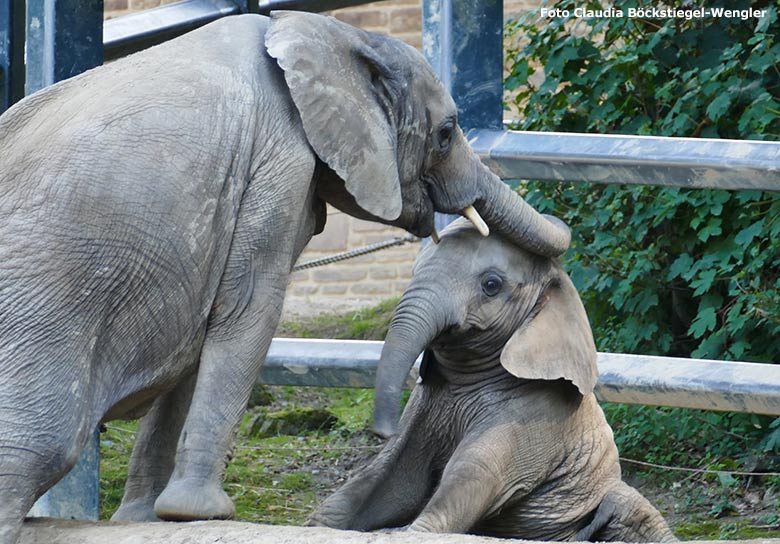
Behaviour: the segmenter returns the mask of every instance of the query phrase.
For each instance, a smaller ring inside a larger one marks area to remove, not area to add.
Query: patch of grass
[[[337,431],[327,433],[310,431],[294,436],[279,436],[260,438],[239,435],[234,451],[234,456],[226,471],[225,480],[225,490],[235,502],[238,520],[274,524],[302,525],[316,506],[318,498],[334,489],[333,483],[322,479],[333,469],[344,465],[356,452],[361,456],[369,455],[377,450],[375,440],[365,439]],[[246,414],[244,424],[248,422],[252,415]]]
[[[255,413],[254,417],[246,432],[249,435],[263,438],[280,435],[296,435],[311,431],[329,431],[335,426],[337,419],[330,411],[319,408],[294,406],[290,408],[278,411],[261,410]]]
[[[341,430],[348,433],[354,433],[370,427],[373,410],[374,398],[374,390],[370,389],[333,389],[332,402],[329,407],[334,414],[338,418]]]
[[[122,499],[129,460],[135,438],[137,427],[137,422],[115,421],[106,426],[106,432],[100,434],[101,447],[99,496],[100,504],[100,519],[108,519],[116,511]]]
[[[725,540],[775,538],[780,537],[780,531],[777,527],[752,525],[749,521],[736,519],[724,520],[712,520],[703,519],[678,523],[674,528],[675,535],[682,540]]]
[[[378,440],[365,431],[371,417],[373,404],[373,390],[295,387],[269,387],[276,400],[275,407],[299,412],[298,404],[307,404],[332,412],[337,419],[332,431],[304,430],[293,436],[275,436],[260,438],[248,435],[247,430],[259,409],[250,411],[245,414],[225,475],[224,488],[235,502],[238,520],[274,524],[302,525],[313,510],[319,498],[332,492],[343,480],[343,470],[378,451]],[[101,437],[101,519],[108,519],[118,508],[123,492],[129,459],[137,429],[137,422],[111,422]]]
[[[383,302],[378,305],[339,315],[325,315],[298,321],[289,321],[280,323],[275,336],[286,337],[315,338],[351,339],[362,340],[383,340],[386,335],[393,313],[398,302],[398,297]]]
[[[777,454],[776,443],[768,440],[767,429],[774,429],[778,423],[770,417],[746,414],[606,403],[603,410],[614,431],[615,440],[622,457],[624,473],[637,482],[640,490],[664,512],[677,536],[683,539],[708,539],[769,537],[780,532],[780,520],[767,518],[780,504],[776,498],[780,489],[780,478],[769,475],[756,475],[765,472],[780,472],[780,458]],[[638,465],[631,460],[678,468],[677,470]]]

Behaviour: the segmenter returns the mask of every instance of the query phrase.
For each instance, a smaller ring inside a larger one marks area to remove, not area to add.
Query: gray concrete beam
[[[600,401],[667,406],[723,411],[732,411],[780,416],[780,365],[622,354],[598,353],[599,379],[595,392]],[[383,343],[378,341],[364,341],[276,338],[272,343],[260,380],[266,384],[372,388]],[[406,383],[411,388],[417,376],[417,364]]]

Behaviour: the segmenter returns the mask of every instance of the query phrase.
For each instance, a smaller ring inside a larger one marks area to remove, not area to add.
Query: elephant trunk
[[[482,162],[470,146],[461,132],[450,154],[463,159],[448,164],[435,183],[429,184],[429,191],[436,210],[445,213],[457,213],[467,216],[482,234],[486,234],[482,219],[491,230],[500,233],[512,243],[533,253],[547,257],[557,257],[564,253],[569,246],[571,238],[569,228],[560,219],[541,214],[510,188]],[[478,214],[471,210],[472,205]]]
[[[571,238],[568,226],[558,218],[538,212],[485,166],[481,165],[483,170],[482,175],[488,178],[482,185],[487,191],[474,202],[474,206],[488,225],[513,243],[536,254],[548,257],[556,257],[564,253],[569,246]]]
[[[376,434],[387,438],[397,433],[402,391],[409,373],[417,358],[436,337],[441,333],[452,320],[448,318],[450,312],[443,306],[450,306],[445,292],[434,292],[438,287],[437,283],[418,279],[417,275],[401,299],[395,313],[383,347],[377,371],[373,429]],[[426,287],[414,285],[418,282]]]

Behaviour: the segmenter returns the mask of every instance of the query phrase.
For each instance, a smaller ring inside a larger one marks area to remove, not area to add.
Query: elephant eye
[[[448,123],[441,128],[440,128],[437,135],[438,139],[438,146],[441,151],[447,151],[451,145],[454,128],[452,124]]]
[[[493,297],[497,295],[500,291],[503,285],[503,281],[501,277],[496,274],[492,273],[487,275],[482,279],[481,286],[482,290],[485,295],[489,297]]]

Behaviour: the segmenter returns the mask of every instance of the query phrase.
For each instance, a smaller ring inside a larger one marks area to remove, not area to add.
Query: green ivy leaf
[[[693,264],[693,258],[688,254],[686,253],[679,256],[672,264],[669,268],[669,272],[666,277],[670,280],[679,277],[681,277],[689,271]]]
[[[734,238],[735,242],[740,245],[748,245],[760,234],[764,227],[764,220],[760,219],[748,227],[740,231]]]
[[[721,93],[707,106],[706,111],[708,117],[714,121],[717,121],[722,115],[728,111],[731,100],[731,96],[726,93]]]
[[[717,317],[714,308],[710,306],[703,309],[700,309],[696,317],[693,321],[688,332],[696,338],[700,338],[708,331],[714,330],[717,322]]]

